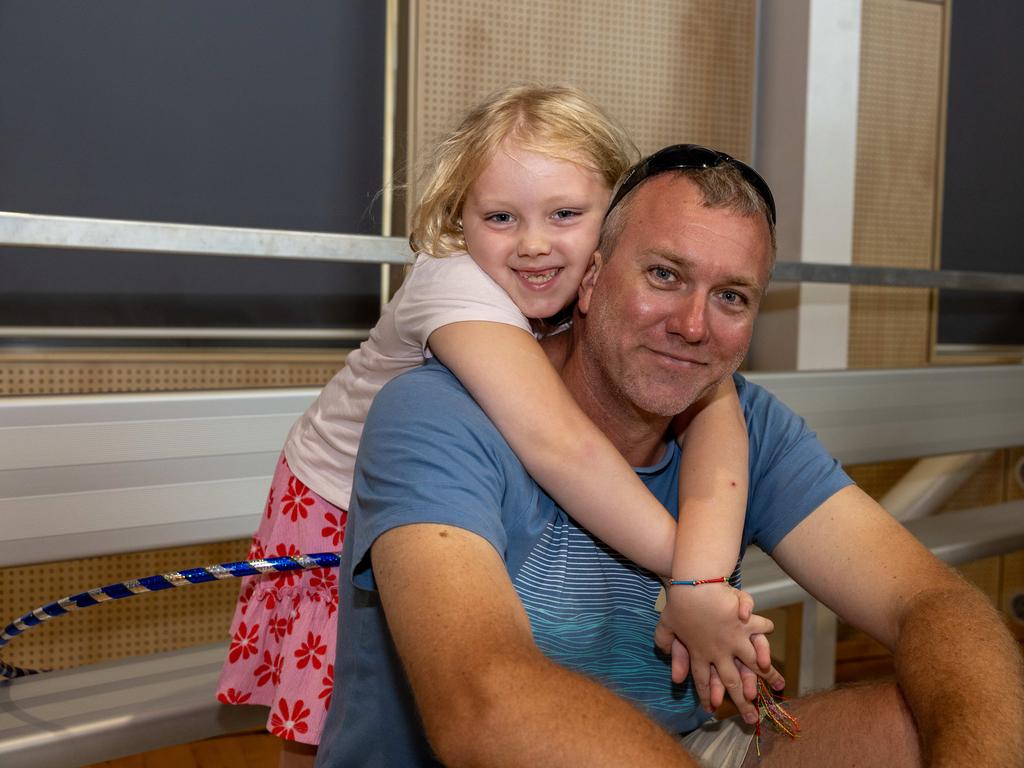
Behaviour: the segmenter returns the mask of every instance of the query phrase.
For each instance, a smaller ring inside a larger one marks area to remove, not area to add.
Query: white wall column
[[[771,185],[779,208],[778,255],[780,260],[851,264],[852,250],[861,17],[861,0],[761,0],[759,11],[758,85],[756,98],[754,164]],[[845,368],[847,363],[849,311],[849,287],[843,285],[773,284],[756,325],[749,363],[752,370],[800,370]]]

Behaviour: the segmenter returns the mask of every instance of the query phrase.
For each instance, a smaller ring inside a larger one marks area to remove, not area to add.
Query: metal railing
[[[181,254],[384,264],[410,264],[413,257],[405,238],[375,236],[102,219],[0,212],[0,246]],[[774,268],[773,281],[909,287],[1024,294],[1024,275],[979,272],[842,265],[778,260]],[[245,328],[125,328],[50,326],[0,326],[0,337],[45,338],[101,338],[290,339],[364,339],[369,329],[319,328],[315,329]],[[388,292],[382,276],[381,294]]]

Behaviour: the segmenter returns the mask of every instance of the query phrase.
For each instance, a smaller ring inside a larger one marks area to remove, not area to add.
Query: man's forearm
[[[912,599],[902,621],[895,653],[896,676],[917,724],[926,766],[1024,766],[1024,676],[1020,651],[999,616],[980,592],[951,573],[947,585],[924,591]]]
[[[432,746],[447,765],[485,765],[500,768],[519,766],[581,766],[620,768],[624,766],[697,768],[697,763],[687,755],[674,735],[668,733],[642,712],[601,685],[545,659],[533,659],[525,663],[500,663],[492,670],[490,690],[475,689],[473,699],[463,701],[463,707],[450,700],[440,711],[428,705],[435,715],[427,732]]]

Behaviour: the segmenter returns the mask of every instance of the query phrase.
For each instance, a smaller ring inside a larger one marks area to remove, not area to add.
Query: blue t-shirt
[[[652,638],[658,616],[653,607],[661,585],[653,575],[618,555],[581,528],[532,480],[502,436],[453,375],[435,360],[392,381],[378,393],[368,417],[360,446],[339,582],[339,633],[334,692],[319,750],[318,767],[437,765],[427,743],[376,592],[369,552],[375,539],[391,528],[412,523],[439,523],[467,529],[489,541],[504,560],[514,586],[525,607],[538,648],[555,661],[598,680],[639,705],[669,730],[686,733],[705,720],[691,683],[672,684],[667,659],[656,651]],[[742,547],[754,543],[769,553],[796,524],[851,480],[806,427],[804,421],[766,391],[737,375],[735,379],[748,426],[750,445],[750,491]],[[649,489],[675,515],[680,451],[670,439],[662,458],[654,465],[636,470]]]

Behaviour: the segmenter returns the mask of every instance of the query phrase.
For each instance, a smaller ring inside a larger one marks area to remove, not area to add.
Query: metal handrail
[[[409,264],[414,257],[405,238],[317,232],[216,226],[45,215],[0,211],[0,246],[205,255],[358,263]],[[1024,293],[1024,275],[982,272],[845,265],[779,260],[774,267],[773,282],[829,283],[1009,293]],[[369,329],[211,328],[151,328],[40,326],[0,326],[0,338],[112,338],[321,339],[365,339]]]
[[[191,254],[264,258],[317,260],[359,263],[401,264],[413,261],[408,243],[404,238],[287,230],[264,229],[72,217],[0,212],[0,245],[93,250]]]
[[[1024,275],[1004,273],[864,266],[777,261],[773,274],[773,281],[780,282],[839,283],[843,284],[964,290],[971,291],[988,291],[1004,293],[1024,293]]]
[[[410,264],[413,258],[405,238],[346,234],[72,217],[0,212],[0,246],[19,246],[93,250],[154,252],[268,258],[287,258],[357,263]],[[1024,293],[1024,275],[1020,274],[847,265],[779,260],[775,266],[773,279],[778,282],[842,283],[849,284]]]

